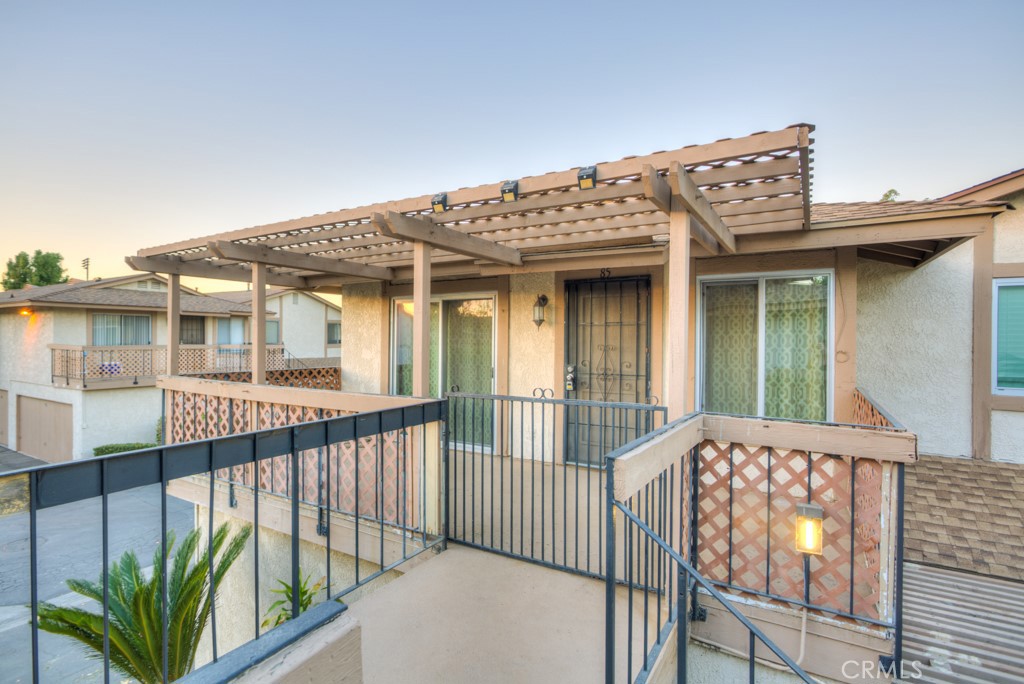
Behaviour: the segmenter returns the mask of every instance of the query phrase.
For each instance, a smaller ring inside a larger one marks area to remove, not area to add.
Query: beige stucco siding
[[[287,350],[293,355],[300,358],[320,358],[326,356],[326,322],[328,311],[335,312],[320,301],[304,293],[285,293],[271,300],[268,308],[277,311],[281,323],[282,339]]]
[[[81,420],[81,438],[76,457],[91,456],[95,447],[113,443],[151,443],[155,441],[156,423],[161,414],[161,390],[154,387],[139,387],[121,389],[99,390],[83,393]]]
[[[378,393],[382,392],[381,381],[382,373],[389,357],[388,341],[386,333],[383,286],[379,283],[350,284],[344,288],[344,305],[342,315],[342,359],[342,386],[346,391],[357,392]]]
[[[509,312],[509,345],[508,386],[510,396],[531,396],[535,387],[557,389],[552,387],[556,358],[562,358],[561,350],[555,350],[556,327],[563,325],[562,314],[563,295],[555,290],[555,273],[537,273],[511,276],[509,280],[510,295]],[[548,295],[549,303],[545,310],[545,323],[538,328],[532,319],[534,304],[539,294]]]
[[[995,219],[994,250],[994,262],[999,263],[1024,263],[1024,191],[1011,196],[1006,200],[1015,208],[998,215]]]
[[[968,242],[917,270],[864,260],[858,263],[857,340],[857,383],[909,429],[918,434],[920,452],[952,456],[968,456],[971,450],[972,294],[973,243]]]
[[[993,411],[991,423],[992,435],[992,456],[993,460],[1006,461],[1024,464],[1024,412],[998,411]]]

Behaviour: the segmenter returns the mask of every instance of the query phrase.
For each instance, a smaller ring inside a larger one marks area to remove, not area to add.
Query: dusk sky
[[[143,247],[352,206],[474,185],[779,128],[802,121],[816,125],[813,201],[875,200],[892,187],[905,199],[936,197],[1024,166],[1024,0],[840,2],[469,2],[463,3],[63,2],[0,0],[0,266],[18,250],[60,251],[70,276],[83,277],[80,260],[90,256],[92,277],[126,274],[123,257]]]

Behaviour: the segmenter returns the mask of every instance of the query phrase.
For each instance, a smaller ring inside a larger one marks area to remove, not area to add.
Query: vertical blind
[[[996,352],[995,356],[996,368],[996,389],[1024,390],[1024,281],[1013,280],[1005,283],[996,282]]]
[[[92,318],[92,344],[96,346],[114,346],[147,345],[151,344],[151,317],[147,315],[94,314]]]

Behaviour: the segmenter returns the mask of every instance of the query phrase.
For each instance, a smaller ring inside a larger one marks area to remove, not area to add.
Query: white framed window
[[[829,270],[702,277],[698,279],[698,391],[702,411],[817,421],[832,421],[834,334],[834,273]]]
[[[151,317],[147,315],[98,314],[92,314],[92,344],[96,346],[129,346],[148,345],[152,344],[151,327]]]
[[[1024,278],[1010,278],[1008,279],[994,279],[993,284],[993,340],[992,363],[992,394],[1024,396]]]
[[[266,320],[266,344],[280,344],[281,340],[280,329],[280,320]]]
[[[341,323],[336,321],[329,321],[327,324],[327,344],[332,345],[337,345],[341,343]]]

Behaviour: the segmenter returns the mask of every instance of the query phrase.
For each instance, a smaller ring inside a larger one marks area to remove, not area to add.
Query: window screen
[[[994,337],[995,345],[994,363],[995,377],[994,390],[1024,394],[1024,279],[995,281],[995,321],[996,329]]]

